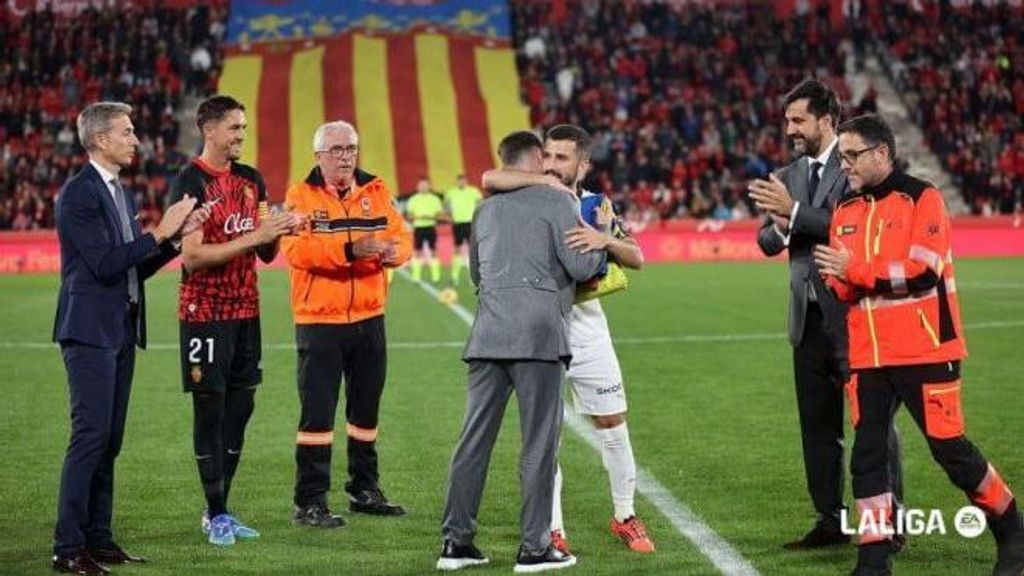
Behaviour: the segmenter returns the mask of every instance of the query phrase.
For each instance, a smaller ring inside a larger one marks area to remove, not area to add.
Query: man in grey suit
[[[750,196],[767,215],[758,233],[758,244],[766,255],[773,256],[788,249],[790,276],[789,340],[793,347],[794,372],[807,486],[818,517],[814,527],[803,537],[784,545],[788,550],[809,549],[849,543],[849,536],[841,532],[840,512],[843,508],[843,456],[844,448],[843,387],[849,378],[845,308],[825,286],[813,258],[813,246],[828,242],[832,209],[849,191],[847,180],[840,168],[836,132],[840,111],[835,93],[819,81],[807,78],[785,96],[786,135],[794,149],[801,157],[766,180],[754,180],[749,186]],[[894,430],[890,443],[890,471],[896,497],[902,502],[902,488],[898,435]]]
[[[515,391],[519,404],[522,445],[519,470],[523,502],[520,515],[521,543],[514,572],[536,572],[573,566],[576,557],[558,551],[550,542],[550,526],[555,469],[563,405],[560,392],[564,371],[571,357],[568,336],[568,315],[572,307],[577,282],[594,277],[606,262],[606,251],[582,254],[565,246],[565,232],[578,227],[578,209],[572,196],[544,186],[531,186],[515,194],[501,194],[479,204],[471,224],[470,273],[478,295],[478,309],[462,359],[469,364],[467,407],[461,435],[452,460],[442,524],[443,546],[437,569],[454,570],[489,562],[473,543],[479,507],[490,458],[509,396]],[[515,132],[503,140],[497,153],[506,167],[539,172],[542,165],[541,140],[531,132]]]

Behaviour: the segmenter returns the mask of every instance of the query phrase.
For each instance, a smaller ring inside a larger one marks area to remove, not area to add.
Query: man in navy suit
[[[198,228],[209,214],[205,208],[195,209],[196,200],[188,197],[168,207],[160,224],[153,231],[144,234],[137,223],[133,198],[121,188],[118,171],[132,163],[138,143],[130,117],[131,107],[123,103],[103,102],[88,105],[77,118],[78,135],[89,156],[89,163],[61,189],[55,211],[61,251],[61,284],[53,337],[60,345],[68,376],[71,419],[71,436],[62,471],[52,567],[58,572],[78,574],[105,574],[105,565],[144,561],[124,551],[113,541],[111,527],[114,461],[121,447],[134,366],[135,346],[145,347],[145,303],[143,281],[178,254],[175,239]]]

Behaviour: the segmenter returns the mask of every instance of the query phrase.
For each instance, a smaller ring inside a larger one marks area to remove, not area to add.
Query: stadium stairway
[[[942,191],[950,213],[956,215],[969,213],[969,208],[964,201],[960,189],[954,182],[951,175],[942,167],[940,161],[928,146],[920,129],[915,123],[908,110],[905,102],[891,80],[882,61],[877,53],[869,53],[866,59],[863,74],[847,74],[847,81],[853,94],[853,102],[857,102],[872,84],[877,92],[877,105],[879,113],[891,124],[895,133],[899,150],[899,156],[908,161],[911,173],[932,183]],[[847,71],[854,69],[848,64]]]

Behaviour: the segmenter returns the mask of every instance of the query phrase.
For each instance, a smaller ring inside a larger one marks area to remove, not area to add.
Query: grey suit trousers
[[[565,366],[559,362],[526,360],[516,361],[471,360],[469,366],[466,413],[461,434],[452,459],[442,523],[442,536],[462,545],[471,543],[477,531],[477,517],[492,452],[510,394],[515,391],[519,406],[522,446],[519,466],[522,500],[520,519],[521,543],[528,552],[535,553],[545,550],[550,545],[550,527],[554,479],[562,418],[563,402],[560,392]]]

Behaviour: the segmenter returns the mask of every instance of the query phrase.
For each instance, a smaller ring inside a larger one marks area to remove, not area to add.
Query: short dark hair
[[[542,149],[543,145],[539,137],[533,131],[523,131],[513,132],[505,137],[499,144],[497,152],[502,164],[506,166],[511,166],[519,164],[524,154],[532,149]]]
[[[842,123],[838,129],[838,133],[849,133],[859,135],[868,146],[884,145],[888,147],[890,158],[896,166],[897,150],[893,130],[883,118],[876,114],[867,114],[850,119]]]
[[[784,104],[787,108],[796,101],[803,99],[808,99],[808,111],[818,119],[828,114],[831,118],[833,127],[837,126],[840,120],[840,106],[835,92],[825,84],[813,78],[807,78],[794,87],[785,97]]]
[[[588,132],[579,126],[568,124],[560,124],[554,126],[547,131],[545,139],[556,141],[571,141],[575,143],[578,154],[581,159],[589,159],[591,151],[592,142],[592,138]]]
[[[230,96],[220,95],[215,95],[201,102],[198,107],[196,115],[196,122],[200,132],[207,123],[219,121],[230,111],[235,110],[245,111],[245,106],[240,102]]]

